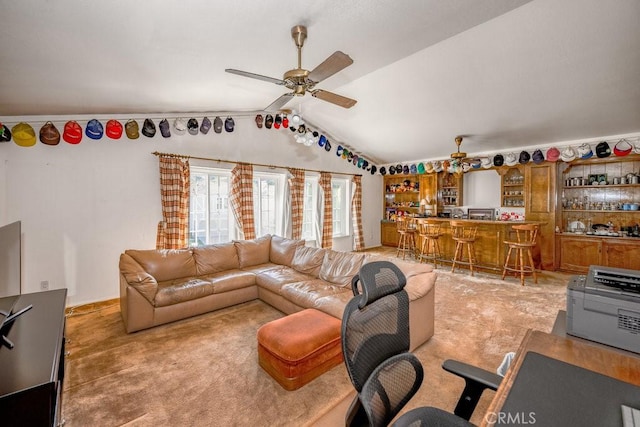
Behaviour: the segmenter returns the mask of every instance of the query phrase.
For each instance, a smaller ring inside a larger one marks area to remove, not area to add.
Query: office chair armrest
[[[445,360],[442,365],[443,369],[458,376],[462,377],[465,381],[465,387],[457,403],[454,413],[465,420],[469,420],[478,403],[483,392],[487,388],[496,391],[503,377],[486,370],[455,360]]]
[[[442,365],[443,369],[458,376],[475,382],[484,386],[484,388],[488,388],[495,391],[501,383],[502,377],[494,373],[478,367],[460,361],[448,359],[444,361]]]

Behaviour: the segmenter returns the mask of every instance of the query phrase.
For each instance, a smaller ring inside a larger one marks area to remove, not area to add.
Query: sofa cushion
[[[290,283],[281,287],[280,294],[288,300],[299,306],[307,308],[312,308],[316,306],[316,300],[328,296],[345,293],[351,294],[351,291],[340,286],[334,285],[320,279],[314,279],[307,281]]]
[[[283,267],[281,268],[268,270],[258,274],[257,273],[256,280],[257,285],[278,294],[280,294],[281,287],[289,283],[311,280],[316,278],[287,267]]]
[[[323,261],[326,250],[325,249],[302,246],[296,248],[291,265],[294,269],[301,273],[307,274],[317,278]]]
[[[193,255],[196,266],[197,275],[209,274],[227,270],[238,269],[240,265],[235,245],[231,241],[229,243],[210,245],[193,248]]]
[[[270,247],[271,235],[266,235],[259,238],[248,240],[234,240],[233,243],[236,249],[241,269],[242,268],[255,265],[267,263],[269,262]]]
[[[297,240],[284,238],[276,235],[271,236],[271,242],[269,258],[272,263],[283,265],[290,267],[297,247],[304,246],[305,242],[304,240]]]
[[[350,286],[351,280],[358,272],[363,262],[364,255],[350,252],[343,252],[328,250],[325,254],[319,273],[319,278],[340,286]]]
[[[214,293],[214,286],[211,282],[195,277],[186,278],[171,280],[159,283],[159,287],[155,297],[155,301],[154,306],[159,307],[167,306],[187,301],[197,299]]]
[[[159,282],[163,282],[169,280],[188,277],[196,275],[196,266],[190,249],[181,249],[177,250],[169,249],[163,250],[128,250],[124,252],[129,255],[141,265],[147,273],[151,275]]]
[[[243,288],[256,285],[256,278],[255,274],[236,269],[200,276],[201,279],[211,283],[214,288],[214,294],[218,294]]]

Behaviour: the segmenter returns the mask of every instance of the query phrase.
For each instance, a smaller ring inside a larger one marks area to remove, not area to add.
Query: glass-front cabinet
[[[505,170],[501,178],[501,207],[525,207],[525,179],[522,167],[513,166]]]
[[[640,155],[631,155],[622,157],[594,158],[586,160],[576,160],[567,164],[560,164],[558,201],[557,234],[560,251],[558,267],[562,270],[586,272],[591,264],[623,268],[640,269]]]

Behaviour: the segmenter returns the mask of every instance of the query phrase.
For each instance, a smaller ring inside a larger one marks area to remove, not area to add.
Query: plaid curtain
[[[359,251],[364,249],[364,241],[362,225],[362,199],[361,176],[353,176],[353,182],[355,186],[352,202],[352,216],[354,235],[355,250]]]
[[[190,169],[188,161],[173,157],[160,157],[159,163],[161,191],[162,215],[164,219],[158,223],[156,249],[176,249],[188,247],[188,231],[190,188]]]
[[[254,205],[253,207],[253,180],[252,165],[243,163],[239,163],[231,172],[231,186],[229,198],[229,202],[236,221],[236,225],[243,235],[244,240],[255,239]]]
[[[319,184],[322,190],[324,203],[323,208],[323,217],[322,232],[321,247],[324,248],[331,249],[332,247],[333,224],[332,213],[332,197],[331,174],[323,171],[320,175]]]
[[[292,235],[292,239],[301,239],[302,235],[303,212],[304,206],[304,195],[305,173],[303,169],[297,169],[292,168],[288,169],[292,176],[289,180],[289,184],[291,204],[291,213]]]

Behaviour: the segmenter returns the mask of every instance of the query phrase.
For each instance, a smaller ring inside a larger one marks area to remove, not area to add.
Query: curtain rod
[[[238,163],[250,164],[253,166],[257,166],[266,167],[270,169],[278,168],[283,169],[288,169],[288,167],[284,166],[273,165],[256,163],[251,163],[235,161],[220,159],[201,157],[194,156],[184,155],[154,151],[152,154],[156,156],[172,157],[177,158],[193,159],[209,161],[221,162],[233,164],[240,164]],[[341,172],[335,172],[325,171],[313,169],[303,169],[304,171],[321,173],[325,172],[333,174],[341,175],[354,176],[362,176],[362,174],[352,174]]]

